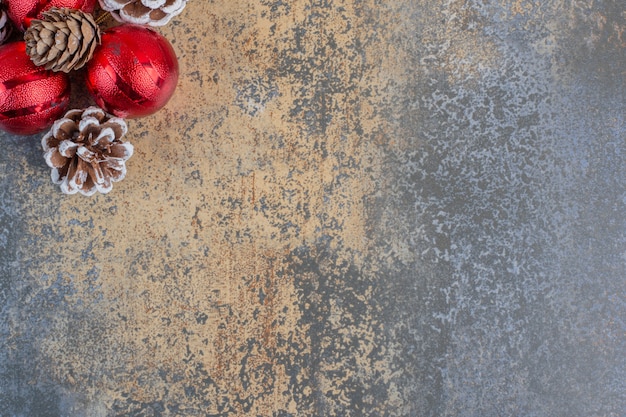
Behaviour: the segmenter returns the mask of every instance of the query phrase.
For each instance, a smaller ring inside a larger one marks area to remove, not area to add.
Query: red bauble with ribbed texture
[[[171,97],[176,87],[179,75],[177,58],[171,45],[165,38],[153,30],[142,26],[134,25],[121,25],[108,30],[102,34],[102,43],[96,50],[87,67],[87,88],[101,108],[119,117],[130,118],[146,116],[154,113],[163,107]]]
[[[25,42],[21,41],[0,46],[0,128],[12,133],[26,135],[42,132],[51,126],[53,122],[64,114],[68,106],[70,95],[70,83],[68,75],[62,72],[56,73],[34,65],[25,50]]]
[[[40,18],[42,13],[53,7],[64,8],[78,9],[88,13],[94,12],[97,0],[11,0],[6,2],[9,16],[17,28],[23,31],[29,26],[32,19]]]

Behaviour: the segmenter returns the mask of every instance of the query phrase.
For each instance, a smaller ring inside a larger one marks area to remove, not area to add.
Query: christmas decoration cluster
[[[111,192],[113,182],[121,181],[126,175],[126,161],[133,155],[133,146],[123,138],[127,132],[126,119],[146,116],[155,113],[166,104],[174,93],[178,80],[178,62],[171,44],[150,26],[162,26],[182,12],[188,0],[0,0],[0,128],[13,134],[30,135],[47,131],[42,139],[45,161],[52,170],[52,179],[64,193],[89,195]],[[84,109],[69,109],[72,83],[76,79],[84,80],[88,92],[95,105]],[[99,27],[111,15],[117,23],[107,29]],[[72,71],[84,71],[84,77],[71,77]]]

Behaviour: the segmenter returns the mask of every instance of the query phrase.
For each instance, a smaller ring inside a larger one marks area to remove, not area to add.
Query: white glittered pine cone
[[[122,181],[126,174],[125,162],[133,155],[133,147],[130,143],[120,141],[127,132],[127,126],[124,120],[106,113],[98,107],[90,107],[84,110],[78,109],[68,111],[65,116],[54,123],[51,129],[42,139],[42,147],[45,152],[44,157],[48,166],[52,169],[52,179],[55,184],[59,184],[62,192],[66,194],[80,193],[87,196],[91,196],[97,192],[104,193],[110,192],[114,182]]]
[[[12,33],[12,25],[7,13],[6,8],[2,1],[0,1],[0,45],[4,44]]]
[[[166,24],[175,16],[181,13],[186,5],[187,0],[99,0],[101,8],[111,13],[118,21],[137,24],[155,26],[162,26]]]

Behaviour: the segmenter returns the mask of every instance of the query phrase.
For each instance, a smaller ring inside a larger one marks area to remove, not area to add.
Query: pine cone
[[[110,12],[119,21],[154,26],[162,26],[166,24],[175,16],[181,13],[186,5],[187,0],[99,0],[101,8]]]
[[[12,26],[6,10],[6,6],[0,2],[0,46],[7,41],[12,32]]]
[[[59,184],[63,193],[68,194],[80,193],[87,196],[93,195],[97,192],[106,193],[111,191],[113,182],[117,182],[123,179],[126,174],[125,162],[132,156],[134,147],[129,143],[120,141],[127,131],[127,126],[124,120],[106,113],[98,107],[90,107],[84,110],[77,109],[68,111],[63,118],[56,121],[49,132],[42,139],[42,146],[45,152],[44,157],[48,166],[52,168],[52,179],[55,184]]]
[[[35,64],[50,70],[67,72],[83,67],[91,58],[96,47],[100,42],[101,38],[100,31],[92,16],[81,11],[64,8],[53,8],[42,14],[42,20],[33,20],[24,37],[26,44],[26,50]]]

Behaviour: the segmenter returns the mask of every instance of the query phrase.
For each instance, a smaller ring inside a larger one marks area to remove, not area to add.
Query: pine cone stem
[[[113,18],[110,12],[106,11],[104,11],[95,19],[95,23],[99,26],[102,26],[104,23]]]

